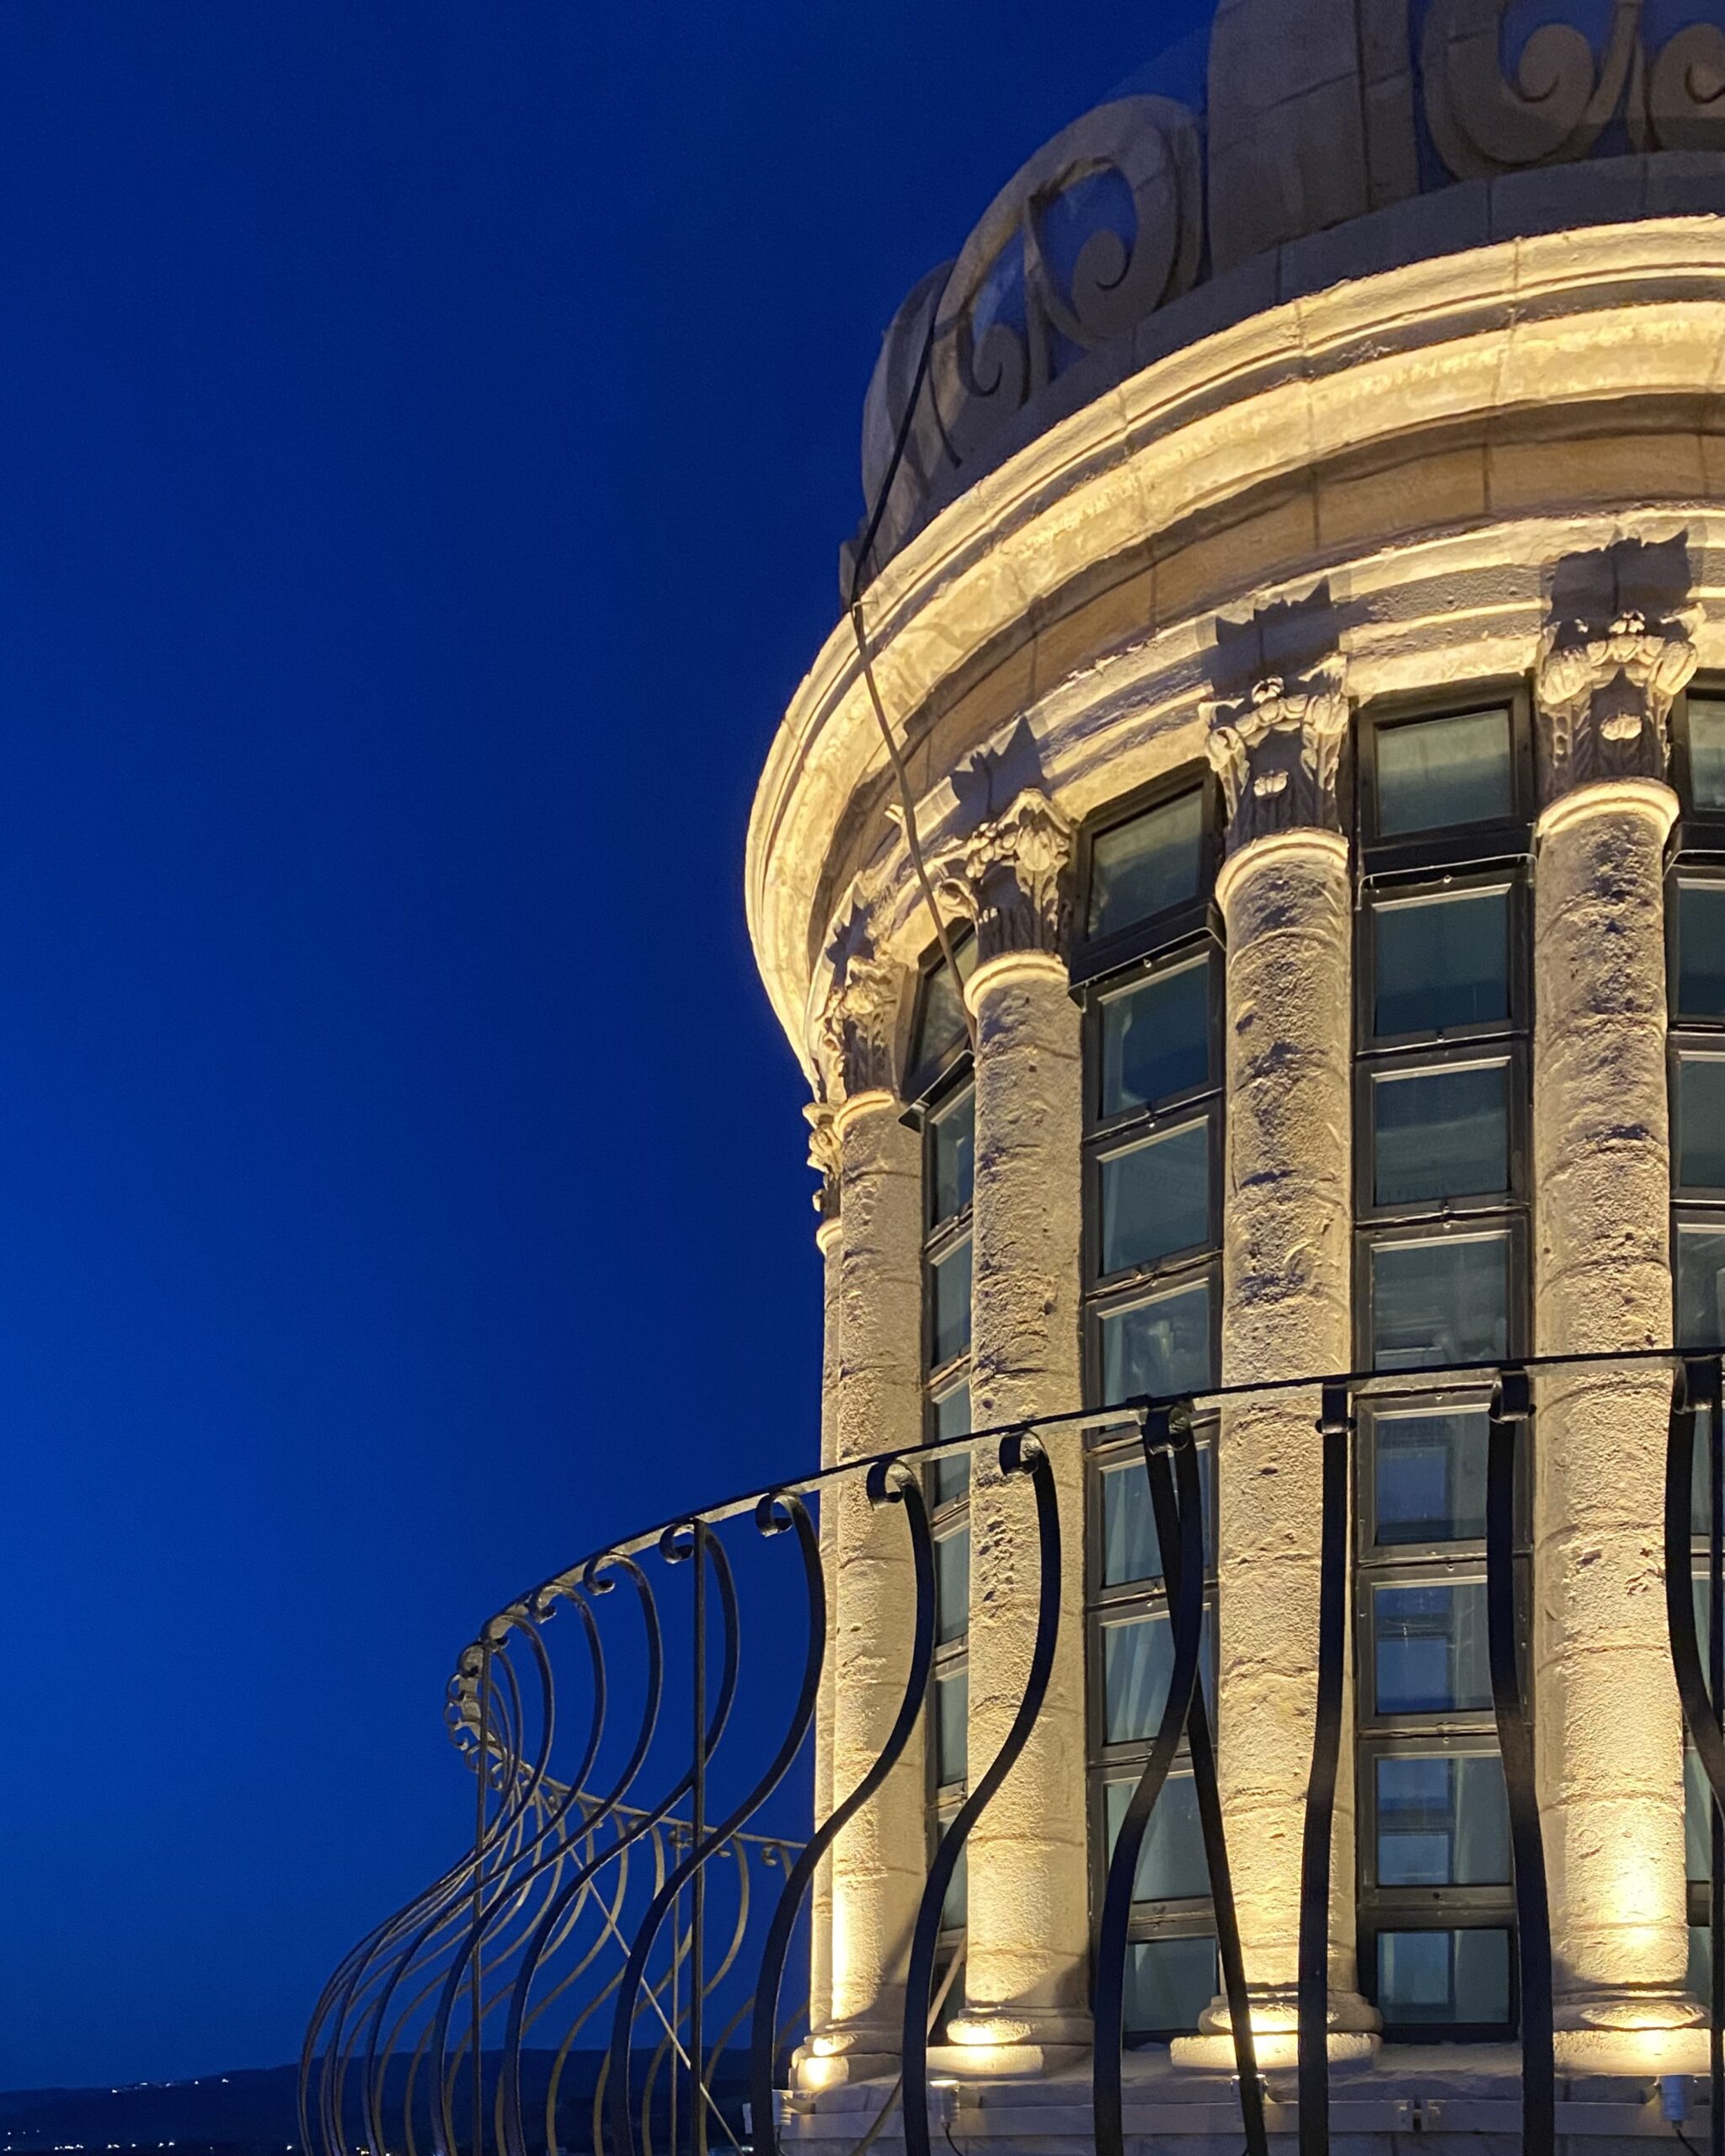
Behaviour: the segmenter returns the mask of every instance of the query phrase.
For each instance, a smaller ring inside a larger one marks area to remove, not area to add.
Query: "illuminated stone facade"
[[[943,1083],[975,1087],[968,1377],[974,1428],[1104,1405],[1107,1305],[1093,1139],[1095,1010],[1146,953],[1097,934],[1097,835],[1188,778],[1215,843],[1202,894],[1221,965],[1212,1385],[1372,1368],[1376,1243],[1413,1230],[1372,1197],[1360,1100],[1401,1067],[1375,1064],[1360,921],[1403,888],[1471,889],[1506,860],[1518,1011],[1492,1051],[1519,1091],[1499,1235],[1520,1301],[1499,1359],[1667,1347],[1674,1338],[1667,964],[1674,853],[1713,811],[1697,719],[1725,666],[1725,34],[1619,6],[1604,31],[1549,26],[1515,68],[1498,51],[1502,8],[1478,1],[1222,0],[1204,117],[1148,97],[1104,108],[1025,168],[953,267],[907,302],[871,392],[864,469],[882,485],[932,316],[932,364],[863,584],[875,676],[909,761],[917,829],[950,934],[972,930],[974,1057],[948,1056]],[[945,1097],[916,1068],[936,940],[847,622],[822,649],[772,744],[749,835],[749,921],[771,1000],[810,1078],[827,1277],[825,1446],[838,1461],[925,1442],[931,1425],[927,1132]],[[1692,2071],[1705,2057],[1691,1978],[1683,1733],[1664,1638],[1660,1531],[1666,1368],[1542,1379],[1529,1532],[1530,1668],[1553,1920],[1560,2068],[1573,2075]],[[1272,2070],[1289,2056],[1316,1636],[1319,1501],[1310,1393],[1226,1404],[1215,1433],[1216,1719],[1246,1957]],[[954,2074],[1055,2076],[1086,2052],[1100,1799],[1095,1536],[1066,1545],[1068,1621],[1037,1736],[969,1844],[965,1968],[941,2055]],[[818,1900],[815,2032],[801,2063],[810,2134],[857,2080],[888,2075],[929,1834],[931,1766],[919,1747],[836,1849]],[[822,1527],[840,1578],[820,1773],[841,1791],[874,1755],[902,1678],[903,1557],[860,1497]],[[978,1470],[969,1495],[969,1752],[990,1757],[1019,1695],[1034,1596],[1027,1492]],[[1366,1956],[1356,1770],[1396,1752],[1351,1690],[1332,1865],[1332,2047],[1388,2103],[1414,2089]],[[1396,726],[1500,712],[1523,792],[1482,850],[1439,824],[1392,830],[1382,742]],[[1063,286],[1037,235],[1049,194],[1105,168],[1135,206],[1135,243],[1101,230]],[[1023,332],[971,334],[975,294],[1015,246],[1028,291]],[[1214,2004],[1167,2054],[1168,2077],[1226,2065],[1226,2010]],[[1076,1444],[1055,1459],[1075,1518],[1097,1499]],[[1451,2127],[1509,2148],[1487,2092]],[[1387,2147],[1391,2119],[1361,2115],[1359,2146]]]

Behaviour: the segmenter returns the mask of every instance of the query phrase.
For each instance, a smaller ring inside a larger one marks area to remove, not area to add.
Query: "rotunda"
[[[827,1298],[823,1465],[925,1454],[940,1608],[927,1711],[891,1772],[833,1842],[816,1889],[815,1999],[783,2130],[836,2148],[898,2071],[932,1868],[969,1808],[932,1936],[934,2079],[998,2086],[969,2130],[1036,2133],[1036,2099],[1090,2061],[1097,2020],[1167,2061],[1130,2127],[1150,2147],[1239,2146],[1203,2095],[1233,2068],[1242,1976],[1259,2069],[1293,2066],[1316,1881],[1329,2101],[1354,2089],[1359,2131],[1505,2132],[1527,2020],[1544,2020],[1567,2132],[1665,2135],[1653,2082],[1706,2067],[1710,1740],[1685,1730],[1663,1582],[1674,1354],[1725,1342],[1725,35],[1717,8],[1428,0],[1221,0],[1210,40],[1206,110],[1133,95],[1089,114],[1027,165],[891,328],[864,415],[865,520],[841,563],[844,611],[779,728],[756,798],[746,857],[749,921],[766,990],[809,1077]],[[819,1715],[818,1812],[880,1759],[899,1711],[916,1553],[892,1510],[842,1485],[821,1521],[833,1617]],[[1194,1700],[1146,1817],[1139,1799],[1182,1673],[1175,1588],[1141,1440],[1151,1424],[1197,1465],[1204,1618]],[[1023,1432],[1058,1504],[1060,1609],[1032,1726],[1019,1731],[1048,1585]],[[1487,1495],[1494,1443],[1514,1492],[1500,1571],[1514,1652],[1493,1653]],[[1123,1828],[1141,1851],[1110,1932],[1108,1886]],[[1090,2146],[1091,2113],[1044,2120]],[[1233,1907],[1219,1925],[1216,1841]],[[979,1810],[975,1777],[1012,1761]]]
[[[747,840],[747,915],[766,992],[806,1075],[825,1294],[821,1441],[783,1485],[607,1545],[489,1618],[457,1663],[446,1711],[477,1785],[471,1847],[331,1977],[305,2044],[302,2140],[309,2154],[924,2156],[1391,2154],[1418,2133],[1452,2156],[1725,2144],[1725,0],[1219,0],[1201,95],[1121,94],[1030,160],[891,325],[863,413],[864,517],[841,553],[840,616],[773,740]]]

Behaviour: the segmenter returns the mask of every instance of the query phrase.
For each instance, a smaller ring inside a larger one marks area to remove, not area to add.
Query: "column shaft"
[[[841,1160],[841,1206],[837,1266],[836,1458],[841,1463],[921,1443],[921,1145],[892,1094],[874,1091],[848,1099],[836,1118]],[[927,1871],[924,1747],[919,1736],[877,1796],[841,1834],[831,1857],[830,2025],[813,2036],[802,2077],[806,2085],[889,2070],[898,2054],[909,1946]],[[833,1612],[831,1785],[841,1801],[879,1758],[900,1705],[907,1671],[916,1581],[901,1508],[873,1509],[861,1477],[841,1482],[829,1502]]]
[[[1351,1368],[1351,899],[1347,842],[1329,830],[1295,829],[1250,843],[1226,866],[1217,890],[1227,930],[1226,1129],[1220,1378],[1229,1386]],[[1225,1403],[1219,1445],[1219,1769],[1247,1976],[1269,2033],[1294,2027],[1303,1826],[1314,1735],[1322,1517],[1322,1462],[1316,1390]],[[1354,1838],[1350,1688],[1332,1847],[1331,1978],[1332,2025],[1359,2031],[1373,2019],[1355,1993]],[[1219,2002],[1205,2025],[1226,2025]]]
[[[978,1026],[973,1310],[973,1417],[978,1428],[1075,1410],[1081,1406],[1082,1093],[1081,1024],[1063,962],[1046,951],[1016,951],[983,964],[969,986]],[[1018,2047],[1007,2063],[1024,2071],[1037,2055],[1087,2042],[1089,1944],[1084,1630],[1083,1441],[1076,1430],[1045,1438],[1058,1489],[1063,1541],[1059,1646],[1046,1702],[1023,1756],[974,1831],[969,1846],[966,2013],[953,2030],[955,2041]],[[1007,1484],[980,1447],[972,1479],[969,1758],[973,1781],[1001,1748],[1022,1700],[1037,1619],[1040,1582],[1033,1494],[1022,1477]]]
[[[1680,2023],[1687,1952],[1682,1732],[1665,1632],[1660,1542],[1669,1370],[1633,1364],[1540,1374],[1535,1443],[1533,1688],[1541,1808],[1552,1908],[1558,2026],[1573,2031]],[[1546,811],[1539,825],[1535,906],[1534,1149],[1535,1349],[1539,1355],[1609,1353],[1668,1342],[1672,1322],[1663,855],[1677,802],[1660,781],[1629,777],[1578,787]],[[1572,2035],[1565,2048],[1578,2060],[1610,2048]]]

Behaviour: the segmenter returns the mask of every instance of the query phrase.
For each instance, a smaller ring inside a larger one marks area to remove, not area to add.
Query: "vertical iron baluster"
[[[1142,1448],[1161,1550],[1172,1644],[1169,1685],[1156,1737],[1122,1819],[1110,1860],[1098,1936],[1094,1993],[1095,2036],[1092,2062],[1093,2133],[1098,2156],[1124,2156],[1123,2047],[1129,1934],[1139,1860],[1155,1806],[1163,1790],[1199,1684],[1203,1623],[1203,1551],[1201,1518],[1197,1508],[1180,1508],[1167,1460],[1176,1445],[1192,1451],[1189,1403],[1178,1414],[1166,1407],[1151,1407],[1141,1425]]]
[[[694,1529],[692,1716],[693,1753],[692,1845],[698,1847],[705,1832],[706,1769],[706,1540],[708,1529],[697,1518]],[[692,2079],[690,2136],[692,2156],[707,2156],[704,2074],[703,1979],[705,1908],[705,1865],[697,1868],[691,1881],[690,1956],[691,1961],[689,2063]]]
[[[1551,2156],[1556,2144],[1551,1947],[1546,1881],[1532,1741],[1520,1680],[1515,1574],[1516,1497],[1520,1437],[1532,1413],[1528,1374],[1519,1369],[1505,1369],[1494,1388],[1489,1417],[1487,1505],[1487,1587],[1489,1653],[1495,1717],[1509,1810],[1517,1920],[1522,2055],[1523,2146],[1527,2156]]]
[[[869,1471],[866,1489],[871,1506],[878,1509],[890,1502],[903,1503],[911,1540],[916,1591],[911,1647],[905,1686],[896,1721],[878,1758],[856,1787],[819,1828],[794,1864],[787,1863],[787,1884],[774,1913],[760,1964],[751,2028],[751,2097],[756,2156],[777,2156],[779,2144],[774,2109],[779,2002],[782,1973],[798,1908],[817,1868],[846,1825],[882,1787],[907,1748],[925,1709],[936,1650],[936,1590],[933,1547],[925,1498],[915,1470],[895,1460],[879,1462]]]
[[[1322,1438],[1322,1525],[1316,1697],[1312,1755],[1304,1823],[1298,1956],[1298,2075],[1300,2156],[1326,2156],[1330,2145],[1327,2039],[1332,1849],[1345,1680],[1348,1563],[1350,1417],[1348,1385],[1338,1382],[1324,1385],[1318,1429]]]
[[[1188,1738],[1215,1919],[1224,1995],[1227,1998],[1247,2156],[1269,2156],[1263,2085],[1258,2073],[1247,1984],[1217,1776],[1216,1762],[1204,1685],[1201,1680],[1193,1692],[1188,1728]],[[1176,1452],[1174,1462],[1179,1506],[1197,1514],[1202,1529],[1206,1524],[1195,1444]],[[1178,1598],[1181,1591],[1179,1542],[1167,1538],[1158,1517],[1158,1525],[1170,1593]]]
[[[954,1869],[969,1833],[1023,1753],[1042,1709],[1049,1681],[1060,1614],[1061,1540],[1057,1495],[1049,1463],[1040,1439],[1028,1430],[1007,1436],[1000,1445],[1001,1472],[1005,1476],[1029,1475],[1036,1501],[1039,1571],[1038,1617],[1029,1667],[1019,1707],[1006,1740],[940,1840],[930,1868],[912,1938],[901,2045],[903,2118],[906,2156],[932,2156],[928,2117],[928,2030],[934,1957],[941,1913]]]
[[[489,1744],[490,1672],[492,1647],[488,1630],[483,1640],[479,1675],[479,1738],[476,1764],[476,1816],[473,1867],[472,1967],[470,1985],[473,2156],[483,2156],[482,2004],[481,1935],[484,1853],[487,1821],[486,1790]]]
[[[1725,1412],[1722,1412],[1720,1361],[1716,1356],[1706,1362],[1705,1383],[1709,1420],[1709,1676],[1713,1726],[1725,1732]],[[1725,1805],[1709,1786],[1710,1875],[1709,1882],[1710,1995],[1709,2005],[1710,2143],[1712,2156],[1725,2156]]]

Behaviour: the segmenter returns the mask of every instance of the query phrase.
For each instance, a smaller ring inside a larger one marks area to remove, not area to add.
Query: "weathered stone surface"
[[[1081,1345],[1082,1219],[1081,1020],[1059,958],[1037,950],[983,963],[967,990],[978,1022],[972,1365],[973,1417],[980,1428],[1081,1406]],[[1082,1440],[1071,1431],[1048,1440],[1063,1521],[1061,1626],[1046,1705],[1023,1755],[975,1828],[970,1842],[966,2012],[954,2035],[958,2042],[1061,2049],[1087,2041],[1089,1924],[1085,1664]],[[1039,1598],[1034,1499],[1026,1478],[1005,1479],[980,1447],[972,1470],[969,1748],[973,1778],[999,1750],[1022,1700]]]
[[[1538,1714],[1535,1750],[1552,1910],[1560,2025],[1605,2028],[1638,2014],[1648,2026],[1680,2026],[1696,2013],[1683,1996],[1687,1956],[1680,1721],[1666,1639],[1660,1534],[1669,1370],[1628,1364],[1614,1369],[1547,1370],[1537,1380],[1533,1684]],[[1551,1356],[1642,1349],[1669,1342],[1671,1323],[1663,845],[1676,811],[1675,796],[1655,779],[1578,785],[1541,818],[1535,894],[1534,1189],[1535,1352]]]

